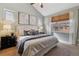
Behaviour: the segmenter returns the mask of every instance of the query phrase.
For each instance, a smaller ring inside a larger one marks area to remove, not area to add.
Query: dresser
[[[16,36],[5,36],[1,37],[1,38],[0,42],[1,40],[1,45],[0,50],[5,49],[11,47],[16,46],[16,42],[17,44],[16,39],[17,39]]]

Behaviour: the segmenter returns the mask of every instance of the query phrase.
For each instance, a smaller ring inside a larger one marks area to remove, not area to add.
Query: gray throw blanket
[[[25,42],[31,40],[44,37],[51,36],[49,35],[43,35],[45,36],[41,36],[29,38],[23,41],[20,45],[18,51],[19,55],[21,56],[23,52],[24,48],[24,46]]]

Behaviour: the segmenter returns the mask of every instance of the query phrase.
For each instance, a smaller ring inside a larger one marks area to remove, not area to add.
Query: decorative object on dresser
[[[16,39],[17,39],[15,35],[13,34],[15,33],[11,33],[11,36],[8,35],[1,37],[1,47],[0,48],[1,50],[7,48],[11,47],[16,46],[16,42],[17,44]]]

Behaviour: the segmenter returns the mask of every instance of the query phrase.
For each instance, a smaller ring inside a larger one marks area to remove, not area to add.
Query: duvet
[[[42,35],[29,36],[22,36],[18,38],[18,42],[17,46],[18,50],[18,54],[22,56],[39,56],[43,55],[52,48],[56,46],[58,42],[57,38],[54,36],[43,34],[44,35],[40,34]]]

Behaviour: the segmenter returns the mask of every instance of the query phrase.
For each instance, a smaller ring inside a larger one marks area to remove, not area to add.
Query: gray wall
[[[40,18],[40,20],[41,18],[43,22],[43,16],[35,9],[30,5],[27,3],[0,3],[0,20],[4,20],[4,8],[17,12],[15,13],[16,19],[16,23],[14,24],[17,24],[18,18],[18,11],[21,12],[26,12],[28,14],[34,15]],[[22,26],[27,26],[25,25],[24,25]]]
[[[0,3],[0,19],[2,19],[3,15],[3,10],[4,8],[16,11],[16,12],[20,11],[21,12],[26,12],[27,14],[31,14],[41,18],[43,18],[43,16],[35,9],[30,5],[27,3]]]
[[[49,22],[50,17],[60,14],[68,12],[70,13],[70,21],[71,19],[70,26],[70,30],[69,34],[67,33],[54,33],[54,34],[58,39],[64,43],[65,43],[69,44],[67,43],[72,44],[76,44],[76,40],[78,40],[77,31],[78,27],[77,29],[78,25],[78,12],[79,6],[69,9],[61,11],[57,13],[51,15],[44,18],[45,20],[45,26],[46,32],[52,34],[51,26],[50,21]],[[47,23],[46,24],[46,22],[47,22]]]
[[[14,11],[15,11],[15,14],[16,18],[15,16],[16,22],[14,23],[18,26],[20,26],[18,23],[18,12],[24,12],[28,14],[36,16],[38,18],[40,18],[42,24],[44,19],[43,15],[42,15],[33,7],[28,3],[0,3],[0,20],[4,20],[4,8],[7,9]],[[27,27],[33,28],[31,27],[35,28],[39,28],[35,26],[30,26],[32,25],[28,26],[30,25],[21,25],[21,26],[25,27],[29,28]]]
[[[49,17],[45,17],[44,20],[44,29],[45,33],[50,34],[51,34],[51,21]]]

